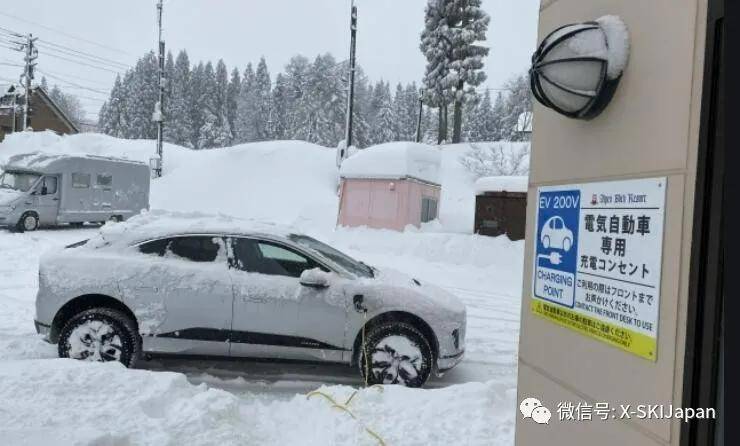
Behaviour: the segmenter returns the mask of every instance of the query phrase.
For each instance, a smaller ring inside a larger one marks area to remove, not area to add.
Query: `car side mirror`
[[[48,193],[48,191],[47,186],[43,186],[41,189],[41,195],[47,195]]]
[[[330,286],[330,277],[329,273],[323,271],[317,268],[313,268],[315,269],[306,270],[302,273],[299,279],[300,284],[307,287],[316,288],[326,288]]]

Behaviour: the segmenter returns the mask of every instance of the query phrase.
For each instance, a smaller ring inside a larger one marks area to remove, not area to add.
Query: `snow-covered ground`
[[[392,267],[437,284],[459,296],[468,306],[468,324],[465,360],[442,378],[433,378],[424,390],[393,387],[362,389],[348,406],[357,419],[333,407],[324,395],[306,396],[317,388],[342,404],[360,384],[356,371],[347,367],[255,362],[143,361],[137,370],[127,370],[116,364],[85,364],[56,358],[56,348],[44,343],[34,332],[33,321],[39,257],[44,251],[90,237],[97,228],[44,230],[23,234],[0,231],[0,437],[9,444],[89,444],[112,445],[145,444],[378,444],[367,428],[390,445],[455,444],[512,444],[516,406],[516,358],[524,243],[470,234],[473,218],[474,182],[456,160],[465,147],[455,146],[442,152],[442,197],[440,221],[402,233],[381,230],[334,228],[337,213],[335,151],[296,141],[252,144],[228,149],[194,152],[174,146],[165,147],[165,176],[152,183],[152,208],[212,212],[270,220],[292,225],[372,265]],[[152,141],[123,141],[105,136],[85,134],[64,138],[49,134],[15,134],[0,145],[0,163],[11,154],[36,150],[122,155],[147,161],[153,148]]]

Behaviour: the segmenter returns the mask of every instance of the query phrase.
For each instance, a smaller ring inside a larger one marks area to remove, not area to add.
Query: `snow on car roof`
[[[221,214],[208,214],[196,212],[173,212],[161,210],[151,210],[137,215],[124,222],[107,224],[101,228],[97,236],[92,238],[89,244],[92,248],[107,245],[128,245],[145,240],[181,234],[210,234],[261,235],[285,237],[295,232],[288,227],[261,221],[242,219]]]
[[[440,184],[441,151],[437,148],[425,144],[406,142],[394,142],[377,145],[360,150],[342,163],[340,174],[344,178],[402,179],[409,177],[436,184]]]
[[[65,163],[81,160],[99,160],[141,165],[147,165],[142,162],[120,158],[86,154],[82,153],[78,154],[48,153],[49,152],[30,152],[32,153],[18,154],[10,157],[7,162],[3,167],[4,170],[18,170],[39,171],[44,172],[60,168]]]

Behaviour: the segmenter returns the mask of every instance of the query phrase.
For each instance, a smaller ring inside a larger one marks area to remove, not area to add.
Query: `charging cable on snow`
[[[386,446],[386,444],[382,437],[363,423],[357,417],[348,407],[348,406],[358,392],[358,390],[354,390],[353,392],[344,404],[340,404],[331,396],[324,392],[316,390],[307,394],[307,399],[309,399],[313,396],[318,395],[322,396],[330,402],[332,403],[332,408],[337,408],[350,415],[354,420],[358,421],[366,432],[378,441],[381,446]],[[382,392],[384,388],[380,385],[374,385],[370,388],[378,388]]]
[[[322,396],[332,403],[332,408],[337,408],[347,413],[354,419],[360,423],[367,433],[377,440],[381,446],[386,446],[385,441],[374,431],[361,422],[353,412],[348,407],[359,390],[354,390],[344,404],[340,404],[331,396],[324,392],[316,390],[307,394],[307,400],[313,396],[318,395]],[[364,365],[365,370],[364,377],[364,387],[368,389],[368,379],[370,371],[370,359],[367,352],[366,343],[367,308],[362,306],[362,296],[355,296],[355,306],[358,312],[362,313],[364,319],[361,334],[361,346],[365,364]],[[382,385],[376,384],[369,387],[376,388],[382,392],[384,389]]]

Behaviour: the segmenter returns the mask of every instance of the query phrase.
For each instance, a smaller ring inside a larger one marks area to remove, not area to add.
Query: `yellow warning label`
[[[532,299],[531,308],[533,313],[567,328],[572,329],[584,335],[604,342],[647,359],[657,361],[656,353],[657,343],[655,338],[590,317],[556,304],[551,304],[538,299]]]

